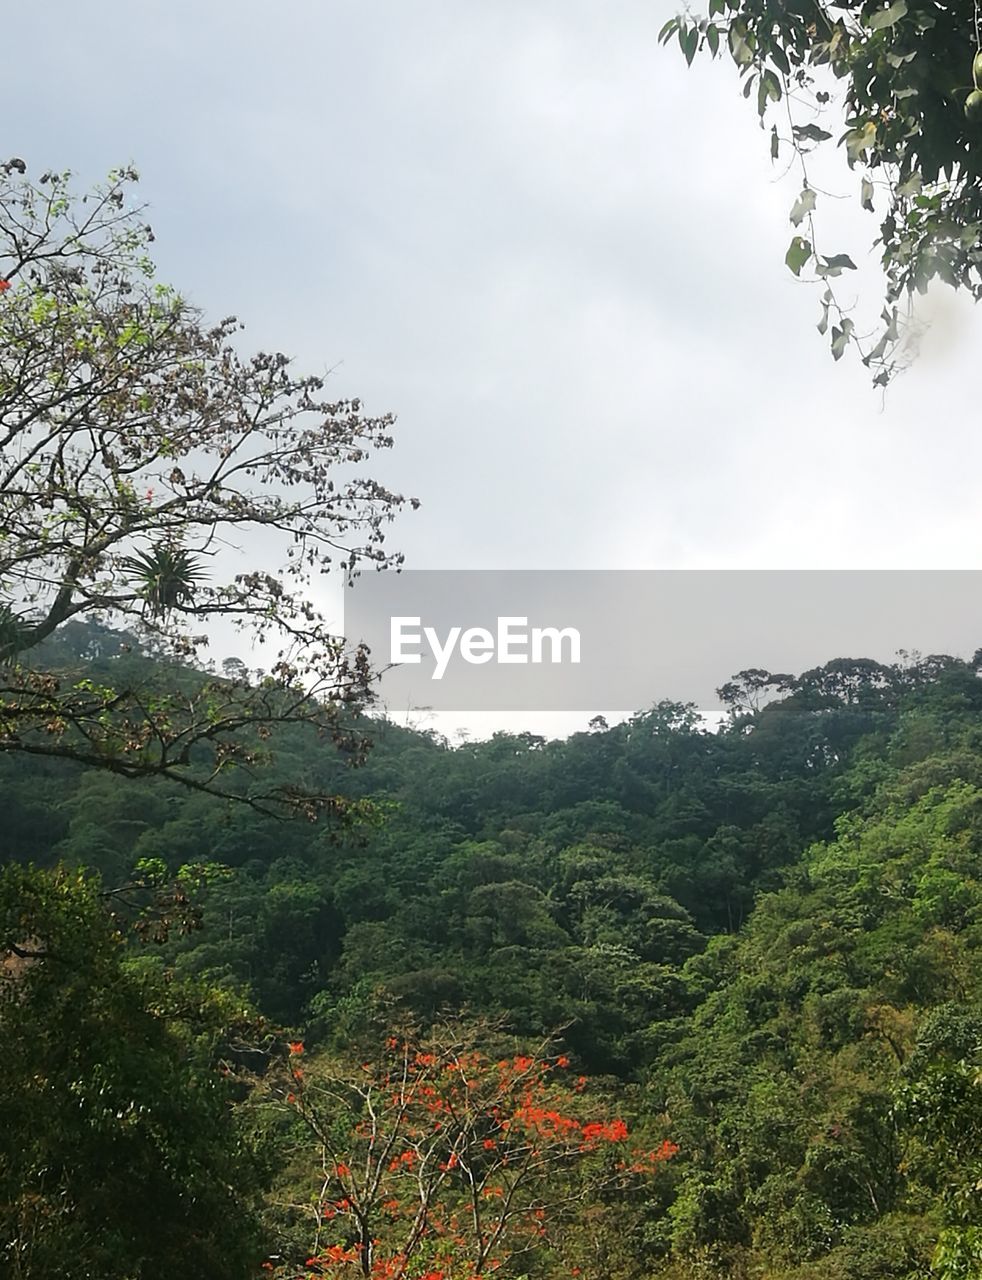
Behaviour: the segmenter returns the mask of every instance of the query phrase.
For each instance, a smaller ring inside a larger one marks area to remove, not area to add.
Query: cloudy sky
[[[6,153],[23,155],[32,168],[73,167],[88,182],[118,162],[135,161],[152,208],[161,273],[213,315],[239,314],[256,346],[283,348],[314,370],[332,369],[337,395],[360,395],[368,410],[397,412],[397,448],[375,468],[382,480],[423,502],[392,535],[414,568],[980,567],[976,500],[982,468],[976,369],[982,317],[947,304],[931,353],[882,400],[860,366],[833,363],[814,328],[818,299],[783,267],[795,177],[781,181],[731,65],[686,67],[678,52],[655,43],[675,0],[531,0],[309,0],[50,3],[18,9],[4,67]],[[867,261],[872,231],[844,162],[822,175],[845,200],[834,205],[843,247]]]

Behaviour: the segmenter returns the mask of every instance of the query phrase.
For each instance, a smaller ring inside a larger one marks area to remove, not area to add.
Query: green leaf
[[[720,35],[719,28],[711,24],[707,27],[706,34],[706,41],[711,53],[714,58],[716,57],[719,49]]]
[[[816,195],[814,191],[806,187],[798,197],[790,212],[790,221],[795,226],[799,226],[806,216],[812,212],[816,205]]]
[[[795,236],[791,242],[785,258],[786,264],[795,276],[800,276],[801,270],[811,257],[813,252],[811,243],[806,239],[800,236]]]
[[[770,154],[772,160],[776,160],[779,155],[780,139],[775,125],[772,129],[770,144]]]
[[[848,51],[849,43],[848,33],[843,25],[839,21],[832,32],[828,42],[828,60],[834,62],[841,58],[844,53]]]
[[[817,275],[821,278],[839,277],[844,269],[856,270],[855,265],[849,256],[844,254],[839,254],[824,259],[816,265],[815,270]]]
[[[888,339],[888,335],[884,334],[879,340],[875,346],[864,359],[864,363],[868,367],[872,363],[882,359],[886,352],[889,344]]]
[[[796,141],[809,141],[820,142],[828,140],[832,137],[831,133],[822,129],[815,124],[809,124],[803,126],[793,125],[793,133]]]
[[[743,68],[751,64],[754,60],[754,53],[751,44],[752,37],[750,36],[744,23],[738,20],[731,25],[729,33],[729,44],[732,57],[739,67]]]
[[[678,17],[672,17],[664,24],[659,33],[657,38],[659,43],[665,44],[674,32],[678,29],[679,23]]]
[[[853,322],[848,319],[843,319],[841,327],[833,326],[831,332],[832,336],[831,347],[833,357],[837,362],[844,352],[848,344],[854,328]]]
[[[906,0],[895,0],[887,9],[874,12],[869,19],[869,26],[872,31],[876,31],[889,28],[895,25],[908,11]]]
[[[844,137],[846,145],[850,165],[857,161],[863,153],[875,145],[877,132],[875,121],[868,121],[861,127],[849,130]]]
[[[757,106],[759,116],[763,116],[769,101],[779,102],[782,95],[780,83],[774,73],[768,69],[761,74],[758,87],[758,99]]]
[[[699,32],[697,27],[693,26],[683,38],[680,31],[680,37],[684,54],[688,65],[691,66],[698,48],[699,40]]]
[[[872,212],[874,207],[873,202],[874,187],[872,182],[868,178],[864,177],[861,184],[861,204],[864,209]]]

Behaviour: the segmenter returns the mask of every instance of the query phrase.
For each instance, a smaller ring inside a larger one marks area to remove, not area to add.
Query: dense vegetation
[[[114,1276],[304,1274],[471,1277],[499,1264],[508,1276],[866,1278],[982,1275],[982,932],[982,686],[976,662],[912,657],[890,666],[844,659],[795,678],[748,671],[723,687],[731,716],[712,733],[690,707],[667,703],[554,743],[523,733],[452,748],[435,735],[362,718],[354,727],[374,745],[359,769],[306,725],[283,726],[275,738],[277,780],[356,799],[343,825],[277,820],[244,805],[158,779],[132,780],[65,761],[0,757],[5,860],[0,937],[18,971],[3,987],[4,1044],[17,1045],[2,1085],[3,1130],[33,1136],[0,1162],[0,1191],[13,1275]],[[503,1114],[521,1122],[530,1199],[508,1224],[512,1245],[469,1254],[459,1221],[463,1173],[501,1149]],[[391,1098],[394,1079],[432,1114],[453,1116],[419,1241],[403,1228],[408,1203],[420,1203],[419,1136],[408,1102],[391,1125],[394,1156],[378,1188],[356,1180],[368,1097]],[[38,658],[110,684],[156,671],[135,640],[80,623],[62,629]],[[127,1207],[103,1257],[92,1252],[91,1221],[126,1188],[97,1174],[105,1152],[127,1142],[130,1177],[150,1158],[143,1141],[162,1153],[150,1219]],[[83,1096],[96,1077],[154,1123],[126,1125],[123,1106],[87,1115]],[[179,1188],[235,1241],[204,1237],[180,1201]],[[471,1111],[431,1068],[472,1073]],[[152,1233],[170,1223],[174,1258],[159,1252]],[[372,1262],[357,1248],[379,1212]],[[410,1171],[417,1199],[387,1188]]]

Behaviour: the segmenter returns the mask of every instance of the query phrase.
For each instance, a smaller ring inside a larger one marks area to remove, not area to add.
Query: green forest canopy
[[[172,1069],[225,1072],[240,1136],[214,1131],[206,1159],[244,1161],[239,1212],[257,1234],[215,1274],[303,1274],[315,1221],[287,1205],[310,1203],[317,1163],[274,1079],[291,1065],[284,1038],[296,1038],[309,1079],[355,1070],[402,1028],[437,1038],[449,1019],[475,1052],[553,1041],[598,1117],[623,1116],[650,1151],[674,1151],[648,1180],[609,1196],[594,1175],[580,1185],[581,1209],[564,1214],[532,1253],[503,1263],[507,1274],[674,1278],[697,1274],[803,1280],[921,1276],[976,1276],[979,1266],[982,1005],[979,978],[982,686],[975,663],[935,656],[888,665],[844,659],[795,677],[747,671],[723,687],[733,713],[720,732],[708,732],[692,708],[664,702],[621,723],[554,742],[509,733],[453,749],[436,736],[370,720],[358,726],[374,745],[358,770],[296,725],[280,732],[275,768],[362,802],[363,822],[342,828],[273,820],[245,807],[155,780],[131,781],[64,762],[1,758],[7,900],[17,903],[18,866],[85,868],[110,889],[143,878],[131,908],[160,922],[187,888],[202,917],[180,915],[152,949],[118,942],[112,954],[153,1005],[155,984],[201,992],[193,1007],[165,1014],[171,1043],[195,1044]],[[62,635],[59,662],[85,651],[95,680],[116,661],[113,635],[81,626]],[[340,1225],[319,1227],[318,1246],[350,1247]],[[53,1126],[56,1117],[24,1107],[12,1123]],[[115,937],[122,937],[129,908],[113,899]],[[153,677],[153,658],[126,657]],[[71,1006],[57,1013],[69,1037]],[[4,1172],[30,1181],[30,1167]]]

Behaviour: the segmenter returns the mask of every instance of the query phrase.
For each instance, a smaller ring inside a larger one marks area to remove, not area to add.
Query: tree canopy
[[[712,733],[691,708],[667,702],[558,742],[510,733],[453,748],[437,736],[366,718],[357,727],[375,742],[362,768],[350,771],[330,744],[312,747],[301,725],[283,727],[270,782],[301,774],[313,788],[375,803],[376,822],[348,828],[278,821],[217,796],[11,752],[0,759],[7,877],[0,883],[0,952],[7,967],[34,963],[30,1005],[7,1003],[0,1020],[19,1045],[0,1101],[18,1142],[0,1193],[26,1214],[54,1158],[83,1218],[103,1192],[71,1181],[64,1143],[97,1153],[128,1141],[128,1109],[119,1105],[92,1136],[61,1092],[96,1099],[109,1063],[114,1098],[154,1099],[158,1080],[202,1117],[194,1132],[160,1130],[175,1161],[197,1159],[204,1179],[245,1160],[235,1185],[256,1188],[233,1205],[261,1273],[292,1279],[367,1274],[464,1280],[492,1269],[512,1280],[654,1280],[741,1280],[756,1274],[779,1280],[969,1280],[978,1272],[982,880],[982,684],[974,660],[906,655],[891,663],[844,657],[797,675],[750,667],[720,685],[730,716]],[[479,1223],[502,1225],[496,1188],[517,1187],[497,1241],[474,1234],[468,1197],[487,1172]],[[102,630],[66,623],[61,660],[114,643]],[[246,998],[255,1001],[266,1030],[227,1035],[221,1018]],[[57,937],[71,972],[29,954]],[[144,1056],[112,1047],[118,1029],[150,1046]],[[156,657],[133,652],[135,676],[152,683]],[[83,1036],[94,1048],[63,1061],[59,1047]],[[204,1229],[185,1255],[198,1259],[217,1240]],[[134,909],[152,951],[122,924]],[[91,679],[118,658],[92,656]],[[118,1256],[144,1246],[121,1233]],[[202,1204],[228,1203],[211,1187]],[[375,1139],[393,1144],[380,1162]]]

